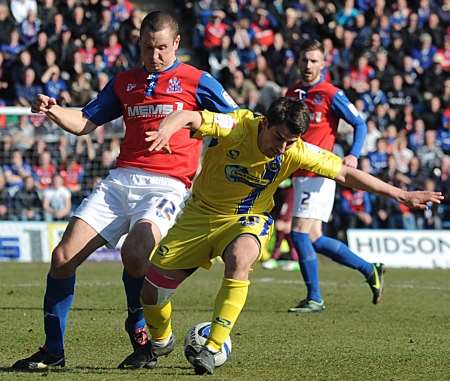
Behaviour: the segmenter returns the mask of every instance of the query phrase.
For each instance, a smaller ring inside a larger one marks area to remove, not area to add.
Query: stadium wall
[[[370,262],[383,262],[389,267],[418,268],[450,268],[450,230],[388,230],[366,229],[351,229],[347,231],[349,247]],[[67,224],[63,222],[0,222],[0,261],[31,262],[50,262],[51,252],[60,240]],[[90,256],[89,260],[96,261],[120,261],[120,248],[124,236],[116,249],[102,247]]]
[[[0,261],[31,262],[50,262],[52,251],[60,241],[67,224],[66,222],[11,222],[0,222]],[[121,240],[117,248],[112,249],[105,247],[99,249],[88,258],[92,261],[120,261],[120,247],[123,240]]]
[[[347,232],[349,247],[369,262],[383,262],[389,267],[424,268],[450,268],[450,230],[395,230],[359,229],[349,229]]]

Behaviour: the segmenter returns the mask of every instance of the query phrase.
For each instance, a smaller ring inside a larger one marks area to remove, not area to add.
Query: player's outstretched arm
[[[172,135],[184,128],[188,128],[192,130],[196,130],[199,129],[202,123],[202,117],[200,112],[196,111],[180,110],[182,111],[177,111],[169,115],[161,122],[158,130],[146,132],[147,137],[145,140],[152,143],[151,144],[148,151],[158,151],[166,147],[170,153],[169,141]]]
[[[74,109],[58,106],[55,99],[39,93],[32,103],[31,110],[34,113],[45,114],[48,118],[57,124],[58,126],[67,131],[78,136],[87,134],[93,131],[98,126],[86,118],[85,118],[81,110]]]
[[[418,191],[406,191],[391,185],[377,178],[357,169],[343,165],[335,180],[342,185],[348,187],[367,191],[395,199],[400,202],[412,208],[420,209],[424,209],[427,207],[427,203],[440,203],[444,198],[440,192]]]

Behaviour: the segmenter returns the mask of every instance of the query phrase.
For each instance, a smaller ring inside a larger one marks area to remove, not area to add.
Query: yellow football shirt
[[[203,162],[201,172],[194,183],[192,201],[203,209],[205,213],[224,214],[247,214],[251,213],[260,214],[271,210],[273,206],[273,196],[279,184],[296,170],[300,168],[315,172],[320,175],[334,179],[342,168],[342,159],[330,152],[308,144],[300,139],[283,154],[271,158],[266,156],[259,150],[257,142],[259,126],[263,116],[255,116],[250,110],[238,110],[229,114],[220,114],[202,110],[203,123],[195,133],[194,137],[203,137],[210,136],[214,138],[207,149]]]

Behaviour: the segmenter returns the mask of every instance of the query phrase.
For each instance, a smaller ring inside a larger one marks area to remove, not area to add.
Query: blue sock
[[[64,354],[64,337],[68,312],[69,312],[73,299],[75,283],[75,275],[69,278],[63,279],[56,279],[48,275],[47,280],[46,292],[44,298],[44,328],[46,336],[45,346],[50,353],[57,355]]]
[[[144,279],[144,277],[137,278],[131,277],[124,268],[122,278],[124,285],[127,300],[128,314],[127,322],[127,326],[138,328],[143,328],[145,325],[145,321],[142,307],[140,301],[140,295]]]
[[[322,301],[319,284],[318,263],[317,256],[308,234],[292,231],[291,235],[295,248],[298,252],[300,269],[307,288],[307,299],[319,302]]]
[[[338,240],[324,236],[322,236],[316,240],[313,245],[316,251],[325,255],[334,261],[345,266],[355,269],[361,272],[366,278],[371,275],[374,269],[373,264],[366,261],[354,253],[342,242]]]

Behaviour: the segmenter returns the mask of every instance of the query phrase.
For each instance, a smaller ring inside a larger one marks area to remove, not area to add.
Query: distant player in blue
[[[322,222],[328,222],[333,208],[336,184],[334,180],[318,176],[311,172],[300,170],[293,174],[293,180],[295,195],[291,237],[299,256],[300,269],[307,287],[307,296],[294,307],[290,308],[288,312],[320,312],[326,308],[320,292],[317,252],[325,255],[338,263],[360,271],[366,279],[372,291],[374,305],[380,301],[383,285],[383,265],[368,263],[354,253],[342,242],[322,235]],[[301,80],[288,89],[287,96],[304,100],[311,114],[309,129],[302,136],[303,140],[327,150],[332,151],[335,144],[339,120],[343,119],[354,128],[353,144],[348,155],[344,157],[344,164],[355,169],[367,131],[366,125],[355,108],[342,91],[324,80],[321,75],[324,64],[324,52],[322,44],[316,40],[305,41],[302,47],[300,59]]]

